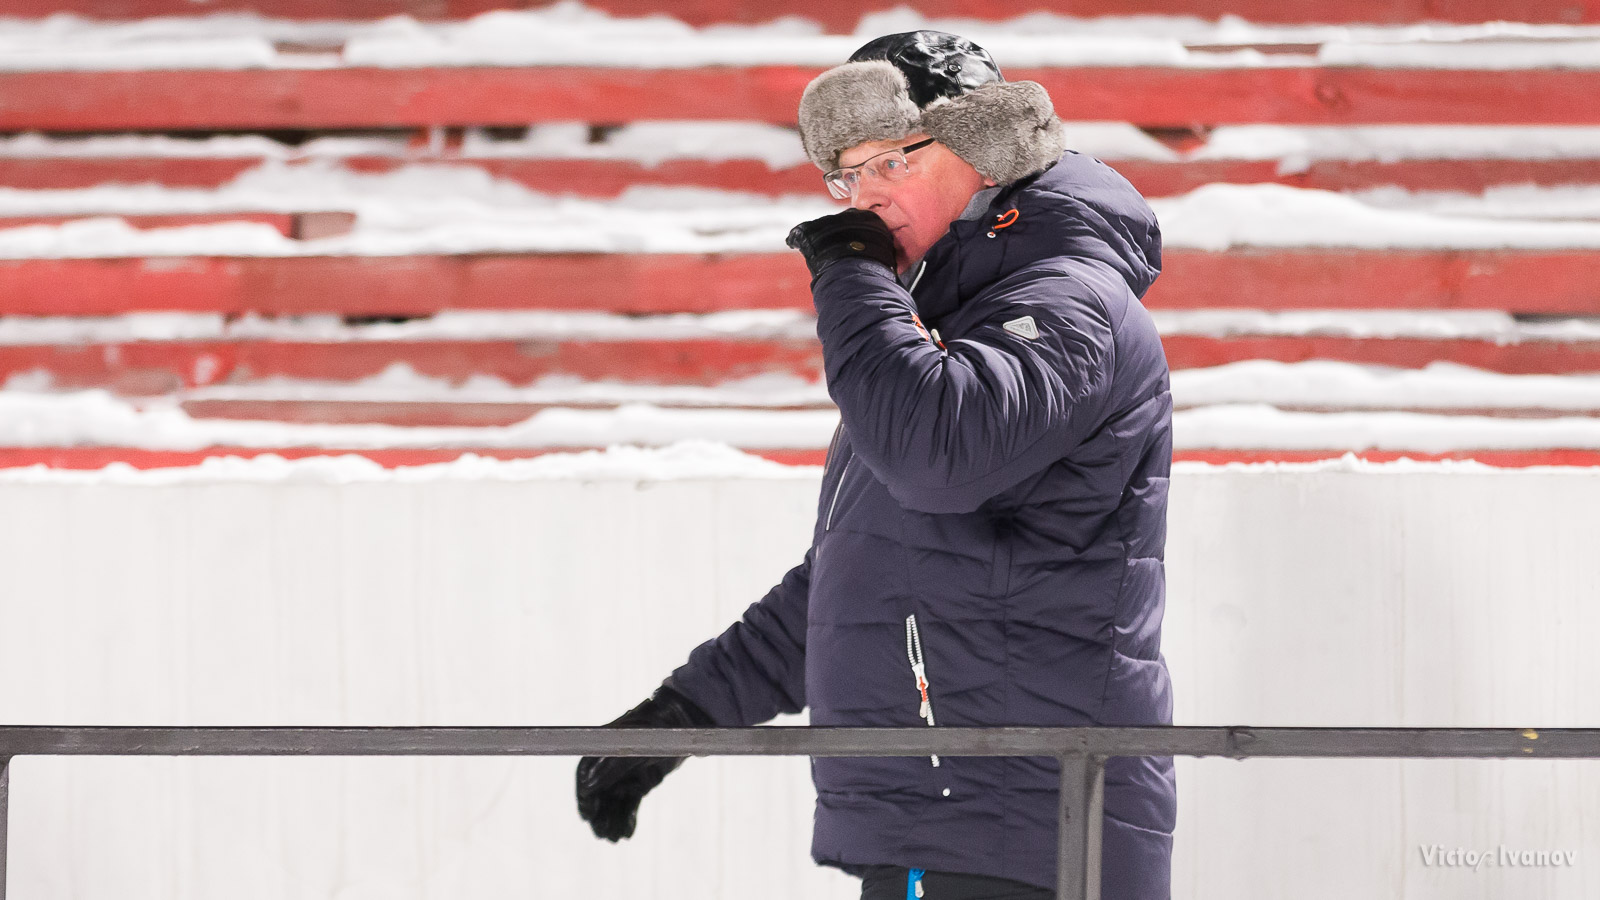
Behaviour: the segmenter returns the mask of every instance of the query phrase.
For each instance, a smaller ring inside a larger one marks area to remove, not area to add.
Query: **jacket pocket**
[[[926,666],[919,629],[915,613],[907,616],[905,622],[907,655],[914,678],[919,697],[918,716],[926,721],[927,725],[933,728],[936,724],[932,703],[929,693],[930,685],[927,676]],[[936,755],[930,755],[931,765],[936,767],[940,766],[940,758]]]

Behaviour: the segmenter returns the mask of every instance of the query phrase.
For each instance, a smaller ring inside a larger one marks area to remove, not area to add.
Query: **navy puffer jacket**
[[[1139,300],[1160,271],[1160,232],[1153,213],[1129,183],[1096,159],[1070,152],[1049,169],[1001,190],[981,219],[957,221],[925,257],[926,269],[910,293],[879,264],[851,258],[829,266],[812,284],[828,387],[843,419],[827,456],[813,541],[802,562],[724,634],[698,647],[667,681],[725,726],[745,726],[809,707],[813,726],[1169,725],[1172,707],[1168,672],[1159,648],[1164,599],[1163,555],[1171,450],[1169,372],[1153,321]],[[1052,758],[815,758],[815,860],[850,871],[876,864],[993,875],[1054,889],[1058,767]],[[1169,895],[1175,785],[1170,758],[1115,758],[1106,768],[1102,895],[1108,900],[1165,900]]]

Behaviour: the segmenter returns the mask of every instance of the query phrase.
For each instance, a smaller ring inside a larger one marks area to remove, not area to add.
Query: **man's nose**
[[[881,186],[880,179],[870,178],[864,178],[859,181],[851,202],[854,208],[864,210],[873,210],[887,206],[888,196]]]

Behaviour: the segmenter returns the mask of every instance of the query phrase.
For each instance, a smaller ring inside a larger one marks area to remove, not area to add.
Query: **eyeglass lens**
[[[909,174],[909,162],[903,149],[893,149],[854,166],[844,167],[829,173],[825,177],[825,182],[831,194],[838,199],[847,199],[853,196],[859,188],[862,173],[889,181],[897,181]]]

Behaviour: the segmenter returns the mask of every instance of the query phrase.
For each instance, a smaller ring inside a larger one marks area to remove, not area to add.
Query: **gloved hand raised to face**
[[[577,805],[580,816],[590,824],[596,836],[615,842],[633,835],[638,807],[643,797],[684,761],[684,757],[583,757],[576,770]],[[652,696],[607,725],[614,728],[637,727],[675,728],[715,727],[712,719],[694,703],[673,689],[662,685]]]
[[[896,266],[895,251],[892,234],[880,217],[870,211],[852,208],[839,213],[802,223],[791,230],[785,243],[802,253],[814,278],[832,263],[851,257],[864,258],[878,262],[894,273]]]

